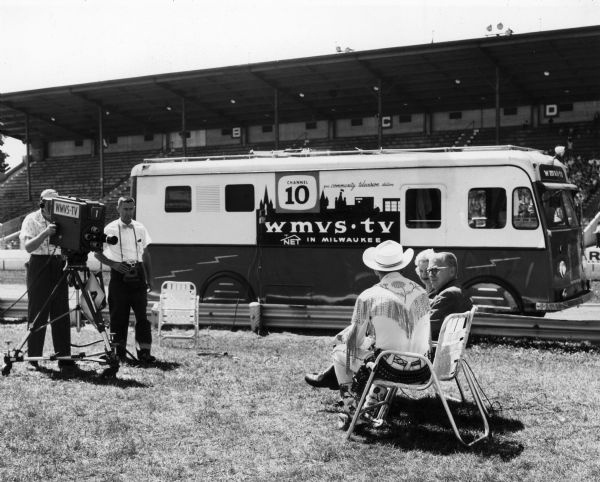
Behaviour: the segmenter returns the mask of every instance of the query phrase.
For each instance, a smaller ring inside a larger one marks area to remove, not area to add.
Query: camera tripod
[[[17,348],[10,349],[4,354],[1,372],[3,376],[9,375],[14,362],[63,361],[92,361],[107,366],[100,375],[104,377],[110,377],[115,376],[119,368],[119,359],[116,352],[116,346],[112,343],[109,335],[106,330],[101,311],[104,298],[104,290],[95,275],[91,274],[86,262],[86,257],[78,253],[65,256],[67,261],[60,278],[40,311],[29,325],[28,333]],[[83,352],[66,356],[52,355],[31,357],[24,354],[24,349],[27,344],[31,334],[42,327],[46,327],[63,317],[59,316],[39,326],[37,322],[40,315],[56,296],[60,284],[66,280],[69,286],[75,287],[78,303],[76,309],[82,312],[91,324],[97,329],[102,338],[93,344],[103,342],[103,350],[90,353]]]

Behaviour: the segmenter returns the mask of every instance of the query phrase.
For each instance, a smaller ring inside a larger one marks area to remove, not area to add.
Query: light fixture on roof
[[[455,79],[455,81],[454,81],[456,85],[460,85],[461,84],[461,80],[459,79]]]
[[[237,103],[236,102],[236,100],[232,98],[231,100],[230,98],[230,103],[233,104]]]
[[[305,96],[306,95],[302,92],[301,92],[297,95],[301,98],[304,98]]]
[[[378,92],[379,90],[379,86],[375,85],[372,88],[372,89],[374,92]]]
[[[109,116],[110,115],[110,111],[108,110],[106,110],[105,113],[106,116]]]
[[[54,116],[51,116],[50,119],[52,122],[55,122],[56,120]]]
[[[570,92],[570,90],[568,89],[564,89],[564,93],[567,94],[571,93]]]
[[[170,105],[166,105],[165,109],[168,111],[172,111],[172,106]]]
[[[544,70],[543,75],[547,77],[550,76],[550,72],[549,71],[545,71]]]
[[[503,35],[508,36],[512,35],[514,32],[509,26],[505,31],[501,31],[505,28],[502,22],[498,22],[496,26],[496,30],[494,33],[493,25],[489,24],[486,28],[487,33],[486,36],[499,36]]]

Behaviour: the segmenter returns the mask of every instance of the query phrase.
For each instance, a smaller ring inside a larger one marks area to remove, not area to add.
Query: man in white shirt
[[[30,332],[28,339],[28,357],[42,357],[47,323],[50,316],[53,345],[56,356],[70,357],[70,323],[67,281],[63,274],[65,264],[60,248],[49,243],[49,237],[56,233],[57,227],[51,220],[51,216],[44,199],[57,197],[58,193],[53,189],[45,189],[40,196],[39,209],[29,214],[24,218],[19,236],[22,247],[31,255],[26,265],[26,279],[28,294],[28,320]],[[73,360],[59,360],[58,365],[62,372],[72,370],[74,366]],[[39,369],[38,360],[29,361],[29,369]]]
[[[128,331],[130,310],[133,309],[136,321],[135,326],[135,338],[137,349],[138,360],[143,363],[151,363],[156,360],[151,354],[151,326],[147,316],[147,293],[151,286],[151,267],[150,256],[146,248],[152,240],[143,224],[133,219],[135,208],[135,200],[130,197],[122,197],[118,199],[117,210],[120,217],[107,225],[104,230],[106,236],[117,236],[118,242],[113,245],[106,244],[103,253],[95,253],[95,257],[102,263],[111,267],[111,275],[108,292],[108,300],[110,316],[110,328],[117,346],[117,354],[122,361],[126,361],[127,331]]]

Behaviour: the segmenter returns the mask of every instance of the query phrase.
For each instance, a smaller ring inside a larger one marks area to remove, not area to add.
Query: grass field
[[[83,373],[70,378],[61,376],[50,361],[41,372],[28,372],[23,364],[15,364],[9,376],[0,379],[1,407],[0,481],[69,480],[102,481],[241,480],[273,481],[432,480],[600,480],[600,351],[596,347],[546,343],[500,343],[477,339],[468,349],[468,360],[497,410],[491,421],[493,437],[471,449],[463,448],[454,437],[437,399],[398,399],[392,411],[391,427],[380,431],[362,430],[351,443],[344,443],[344,433],[336,429],[337,411],[335,391],[313,389],[303,382],[303,372],[316,370],[328,364],[329,337],[274,332],[262,338],[248,331],[202,330],[199,350],[161,347],[154,350],[161,362],[151,368],[123,366],[114,380],[106,381],[97,376],[98,365],[82,364]],[[0,342],[18,342],[25,334],[25,325],[0,326]],[[471,410],[460,410],[459,422],[473,430],[478,422]],[[74,336],[73,343],[93,340],[98,334],[89,327]]]

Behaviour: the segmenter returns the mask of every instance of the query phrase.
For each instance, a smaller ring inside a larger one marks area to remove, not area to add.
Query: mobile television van
[[[582,232],[574,200],[577,187],[569,182],[565,166],[557,159],[536,150],[511,146],[480,147],[336,152],[259,152],[246,155],[198,158],[149,159],[132,168],[132,194],[137,200],[137,219],[145,224],[153,239],[150,248],[156,289],[166,280],[194,282],[203,303],[246,303],[257,300],[267,306],[337,307],[340,313],[349,314],[358,293],[376,282],[376,276],[361,263],[363,250],[390,238],[418,252],[426,248],[452,252],[458,257],[460,282],[482,311],[537,315],[581,304],[591,296],[582,265]],[[408,276],[417,280],[415,270],[407,269]]]

